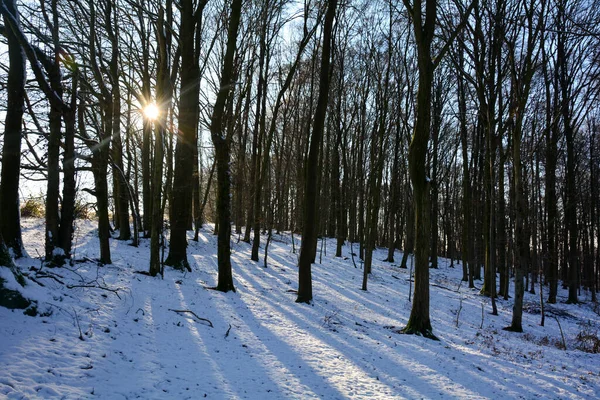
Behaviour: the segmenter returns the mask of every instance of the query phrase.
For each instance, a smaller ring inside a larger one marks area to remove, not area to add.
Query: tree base
[[[192,272],[192,270],[187,259],[186,258],[180,259],[175,259],[175,257],[169,256],[168,256],[164,263],[164,264],[169,266],[176,270]]]
[[[505,331],[520,333],[524,332],[523,331],[522,327],[513,327],[512,325],[504,328],[501,328]]]
[[[230,285],[219,285],[215,287],[211,287],[210,289],[212,290],[219,291],[225,293],[231,291],[235,293],[236,291],[236,290],[233,284],[228,284]]]
[[[299,295],[295,301],[297,303],[311,304],[311,300],[313,300],[305,297],[306,296],[301,296]]]
[[[431,328],[427,328],[419,329],[415,328],[410,325],[407,325],[406,327],[398,331],[398,333],[412,335],[422,336],[429,339],[436,341],[437,341],[441,340],[436,336],[434,335]]]
[[[27,315],[33,316],[37,315],[37,304],[26,298],[19,292],[11,289],[7,289],[4,284],[6,282],[0,277],[0,306],[10,309],[25,309],[24,313]]]

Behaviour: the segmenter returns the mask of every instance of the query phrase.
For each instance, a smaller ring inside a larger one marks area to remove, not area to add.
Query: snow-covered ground
[[[431,302],[432,324],[440,342],[395,332],[406,324],[410,312],[408,271],[382,261],[388,250],[377,250],[367,292],[360,290],[362,270],[353,266],[348,245],[344,249],[344,259],[334,258],[335,241],[327,240],[327,253],[313,268],[314,304],[308,305],[294,303],[297,286],[297,255],[292,252],[290,235],[275,235],[270,247],[268,268],[253,262],[249,260],[250,246],[234,240],[232,256],[236,293],[221,293],[210,289],[217,281],[216,239],[208,229],[201,232],[199,243],[190,241],[189,252],[193,273],[179,273],[167,267],[164,280],[134,273],[148,268],[149,252],[147,239],[137,249],[117,240],[111,240],[113,264],[101,267],[90,261],[77,262],[72,267],[49,270],[57,279],[37,277],[44,287],[31,283],[27,293],[39,299],[39,311],[50,310],[51,315],[32,318],[0,307],[0,398],[198,399],[363,398],[496,398],[598,398],[600,393],[600,355],[577,351],[579,332],[598,332],[600,317],[584,291],[581,305],[565,305],[566,292],[560,289],[559,304],[547,306],[546,327],[540,327],[539,295],[525,294],[524,334],[510,333],[500,329],[510,324],[512,301],[498,300],[499,316],[492,316],[488,299],[460,284],[461,268],[449,268],[447,260],[440,260],[440,269],[431,271]],[[93,222],[77,221],[75,260],[93,259],[99,255]],[[43,250],[43,224],[37,220],[24,220],[24,238],[29,255]],[[23,270],[41,266],[38,259],[17,260]],[[208,321],[198,320],[190,313],[178,313],[171,310],[189,310]],[[561,334],[556,315],[568,348],[563,351]]]

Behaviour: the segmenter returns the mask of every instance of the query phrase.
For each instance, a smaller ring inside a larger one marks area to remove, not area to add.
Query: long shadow
[[[505,388],[499,385],[493,380],[478,375],[472,370],[470,370],[462,364],[457,362],[458,363],[454,363],[457,370],[462,370],[461,376],[465,376],[465,379],[461,379],[463,387],[467,388],[472,385],[473,380],[470,377],[474,378],[481,382],[483,380],[487,381],[487,384],[489,388],[495,387],[499,390],[506,390]],[[341,346],[344,354],[361,354],[359,350],[356,347],[336,339],[337,343],[337,347]],[[424,349],[418,348],[411,352],[413,360],[418,360],[423,358],[422,356]],[[265,303],[269,303],[271,307],[279,308],[281,311],[290,315],[289,310],[283,310],[281,303],[273,303],[267,299],[262,299]],[[304,319],[297,319],[297,323],[301,322],[305,324],[308,322]],[[436,371],[440,367],[437,365],[433,365],[431,370]],[[267,285],[264,283],[256,283],[254,284],[263,287]],[[312,328],[319,329],[313,323]],[[245,280],[250,280],[252,279],[246,276]],[[484,396],[480,392],[477,396]],[[539,394],[536,390],[532,395],[533,394]],[[402,349],[407,350],[405,345]],[[514,394],[519,395],[516,391]]]
[[[248,379],[267,379],[271,386],[279,388],[280,392],[286,396],[295,395],[306,395],[306,391],[310,391],[312,382],[304,380],[287,367],[288,363],[283,363],[274,354],[274,349],[279,348],[275,345],[265,345],[265,336],[269,332],[263,332],[259,335],[255,333],[255,330],[247,320],[251,312],[247,306],[246,302],[240,299],[241,296],[230,297],[230,301],[223,302],[217,310],[220,313],[223,320],[227,319],[227,314],[229,314],[229,318],[235,320],[230,322],[234,325],[234,330],[236,337],[252,359],[261,359],[270,365],[275,364],[275,368],[268,369],[264,368],[261,364],[255,361],[256,367],[248,369],[246,365],[243,370],[245,374],[248,371],[253,371],[254,378],[249,378],[243,375],[239,378]],[[245,268],[240,268],[234,260],[234,266],[236,270],[236,274],[244,273]],[[276,393],[269,390],[268,392],[261,394],[265,396],[276,395]],[[281,375],[282,369],[288,371],[289,376]],[[222,368],[230,367],[231,363],[223,363]],[[244,285],[246,281],[238,278],[238,283]],[[239,311],[243,309],[249,311],[243,315]],[[305,388],[299,393],[294,393],[301,387]],[[211,267],[217,268],[216,260]],[[308,366],[304,365],[305,371],[309,370]],[[248,296],[253,292],[249,291]],[[251,334],[244,334],[245,331]],[[299,364],[300,369],[303,364]],[[271,378],[270,374],[275,374]],[[314,397],[318,397],[314,392]],[[280,376],[276,375],[279,371]],[[258,373],[254,371],[263,371]]]
[[[250,307],[253,323],[248,323],[249,327],[256,326],[254,333],[263,340],[276,344],[275,348],[282,349],[281,354],[276,355],[286,364],[296,366],[298,371],[302,370],[305,376],[309,375],[304,371],[310,371],[321,378],[324,390],[333,390],[333,393],[319,393],[326,396],[348,397],[350,392],[358,395],[355,388],[346,388],[345,392],[340,391],[341,377],[345,374],[356,376],[361,375],[367,376],[368,372],[355,363],[349,363],[342,358],[347,358],[347,354],[339,352],[319,339],[315,334],[311,333],[315,328],[318,330],[310,320],[301,319],[295,316],[291,316],[289,311],[280,307],[282,303],[276,303],[267,298],[260,298],[261,304],[257,307]],[[327,370],[322,370],[316,363],[322,353],[328,353],[332,362],[326,366]],[[375,377],[369,377],[373,386],[379,385],[382,391],[387,391],[387,396],[391,395],[390,388],[377,381]],[[297,343],[307,343],[306,347],[300,349],[292,347],[283,337],[289,338]],[[246,275],[245,278],[254,286],[261,286],[255,281]],[[257,313],[262,310],[266,311],[267,317],[258,318]],[[322,375],[326,373],[333,374],[333,380]],[[273,321],[269,323],[269,316],[273,317]],[[272,332],[279,332],[279,335]]]
[[[361,349],[348,343],[338,339],[326,333],[322,333],[324,329],[312,319],[304,318],[298,316],[298,311],[291,307],[304,307],[299,305],[289,307],[285,301],[277,302],[264,297],[261,301],[263,306],[268,306],[272,312],[277,313],[284,319],[290,320],[299,332],[312,336],[313,341],[322,343],[320,347],[329,348],[331,352],[341,355],[350,361],[351,365],[350,369],[358,370],[363,374],[370,377],[375,383],[380,382],[386,385],[389,390],[403,388],[405,396],[413,397],[424,394],[408,389],[401,380],[395,379],[384,370],[373,370],[371,364],[367,360],[370,355],[380,353],[380,349],[372,353],[367,350]],[[389,363],[394,365],[389,370],[400,371],[405,371],[400,375],[413,382],[419,379],[418,375],[409,371],[403,364],[385,356]],[[262,286],[250,277],[243,277],[251,281],[253,285]],[[387,395],[399,395],[397,394],[387,393]],[[311,312],[315,317],[317,312]],[[385,357],[379,357],[383,360]]]
[[[209,329],[205,331],[199,332],[200,328],[193,324],[188,325],[197,347],[201,350],[205,359],[204,365],[209,365],[211,370],[218,378],[214,381],[226,385],[226,390],[221,394],[231,397],[252,397],[252,393],[241,392],[241,383],[253,381],[255,386],[258,382],[266,387],[265,394],[276,395],[272,387],[279,387],[278,383],[269,377],[269,370],[246,350],[247,356],[240,357],[240,342],[234,339],[234,335],[240,335],[239,322],[243,319],[235,315],[239,312],[230,307],[230,304],[238,302],[237,297],[231,296],[227,298],[223,298],[216,310],[220,318],[212,321],[215,326],[215,330]],[[182,307],[187,307],[186,297],[193,301],[198,298],[197,288],[194,284],[189,291],[184,288],[179,292]],[[216,333],[216,328],[220,330],[229,324],[236,325],[234,333],[231,337],[231,341],[222,341],[222,332]],[[214,294],[219,298],[219,293]]]
[[[490,388],[495,387],[500,391],[506,391],[506,387],[500,386],[493,380],[477,374],[475,370],[467,368],[464,364],[459,361],[457,362],[452,362],[456,369],[463,372],[453,377],[453,381],[460,384],[465,388],[470,388],[475,379],[480,382],[485,381]],[[439,365],[431,362],[429,366],[425,364],[427,359],[424,359],[423,355],[428,352],[432,356],[432,350],[428,351],[422,347],[420,341],[425,339],[416,339],[415,344],[411,346],[404,342],[399,350],[411,356],[412,360],[408,361],[409,364],[414,363],[426,368],[431,372],[435,373],[439,377]],[[336,340],[342,346],[341,351],[345,354],[361,354],[360,349],[344,341]],[[377,342],[377,339],[383,340],[383,337],[375,338],[371,337],[371,342]],[[377,354],[382,354],[381,350],[371,346]],[[280,303],[272,303],[271,306],[276,307],[281,307]],[[391,361],[396,363],[394,369],[398,368],[399,362],[392,360]],[[497,364],[498,368],[502,367],[506,370],[506,365]],[[427,384],[435,387],[437,382],[431,382]],[[515,368],[515,375],[518,376],[520,371]],[[514,396],[518,396],[521,392],[514,392]],[[314,323],[311,328],[319,329]],[[476,360],[480,359],[480,355],[476,355]],[[484,396],[483,392],[476,395],[479,396]],[[390,348],[390,352],[398,351]],[[527,391],[527,387],[523,386],[524,391]],[[448,363],[448,361],[442,361],[440,358],[440,362]],[[454,386],[453,392],[458,389]],[[540,394],[537,392],[533,392],[535,395]],[[401,362],[402,366],[407,362]],[[468,395],[468,393],[464,393],[461,395]],[[381,332],[377,332],[381,337]],[[477,363],[473,361],[473,366]],[[307,323],[303,319],[302,322]],[[413,349],[412,352],[408,350]],[[362,354],[369,354],[364,352]],[[387,355],[389,352],[385,352]]]
[[[364,339],[363,343],[368,344],[367,349],[362,351],[355,346],[325,333],[319,334],[322,341],[327,341],[329,347],[339,349],[343,355],[353,354],[353,362],[360,365],[362,363],[368,367],[368,362],[359,360],[358,364],[355,359],[367,355],[371,350],[375,348],[372,342],[383,339],[385,335],[386,331],[382,331],[375,333],[371,332],[371,338]],[[273,287],[273,281],[280,282],[290,280],[284,277],[288,274],[282,274],[276,269],[269,269],[265,270],[260,274],[252,274],[252,270],[241,268],[236,272],[247,285],[262,289],[257,291],[258,295],[271,291],[268,289]],[[283,320],[290,319],[297,326],[304,326],[312,331],[318,332],[324,329],[313,322],[306,319],[306,315],[298,316],[296,312],[291,311],[288,307],[283,307],[283,303],[290,303],[294,299],[285,297],[281,299],[281,293],[278,298],[283,301],[272,300],[266,295],[259,298],[258,301],[262,302],[273,310],[278,310],[279,313],[284,316]],[[342,292],[346,298],[346,303],[352,304],[353,302],[369,308],[378,307],[375,310],[385,317],[390,317],[390,312],[383,308],[379,307],[375,300],[370,299],[367,305],[365,299],[366,294],[359,296],[347,288],[342,279],[339,279],[328,292],[326,289],[319,293],[320,298],[327,301],[331,294],[338,296]],[[457,372],[453,374],[453,379],[464,387],[469,388],[475,380],[479,382],[484,381],[487,387],[499,390],[506,390],[506,386],[502,386],[493,380],[481,375],[463,363],[459,362],[451,363]],[[404,343],[401,347],[413,360],[420,360],[415,365],[435,371],[439,370],[439,366],[435,363],[434,358],[427,356],[428,360],[421,360],[425,350],[421,347],[413,346],[412,350],[408,343]],[[324,273],[328,266],[335,268],[339,268],[344,267],[351,271],[352,265],[348,266],[343,262],[348,260],[334,259],[334,261],[327,257],[329,265],[324,261],[322,274],[315,273],[315,282],[317,285],[322,284],[323,288],[328,288],[332,285],[332,281],[331,277],[336,275]],[[526,393],[533,395],[545,394],[543,391],[538,391],[534,389],[527,389],[526,381],[536,377],[531,376],[527,376],[521,379],[516,378],[515,384],[521,387],[518,392],[511,392],[515,395]],[[290,261],[278,254],[278,249],[274,247],[270,252],[269,258],[278,263],[285,269],[292,269],[289,265]],[[506,369],[507,365],[499,362],[495,362],[492,358],[484,357],[482,361],[493,365],[494,370],[501,367]],[[474,364],[481,363],[482,358],[480,354],[474,355],[464,354],[461,358],[471,357],[473,360],[465,360]],[[544,377],[539,376],[537,377],[545,380],[554,387],[562,387],[557,381]],[[518,376],[523,373],[519,369],[520,364],[516,364],[510,368],[514,370],[514,375]],[[390,289],[388,282],[381,282],[381,285],[387,292],[400,293]],[[388,362],[393,363],[395,370],[399,370],[399,362],[388,357]],[[386,272],[394,270],[388,266],[385,264],[377,266]],[[397,351],[391,348],[386,353]],[[425,363],[430,364],[434,368],[429,368]],[[351,299],[348,298],[347,294],[352,294]],[[253,312],[254,319],[259,320]],[[375,352],[382,353],[378,348]],[[463,391],[463,395],[470,395]],[[435,395],[435,392],[431,392],[430,395]],[[493,373],[494,376],[501,376]],[[457,389],[455,385],[452,389]],[[481,392],[477,396],[482,396]],[[311,313],[316,316],[315,312]]]

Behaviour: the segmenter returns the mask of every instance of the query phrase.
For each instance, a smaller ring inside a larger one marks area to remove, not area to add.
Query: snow
[[[291,252],[291,236],[274,234],[269,249],[269,268],[249,260],[250,244],[233,241],[232,260],[237,293],[223,293],[208,289],[217,283],[216,238],[208,227],[200,232],[199,242],[190,241],[188,252],[193,273],[179,273],[167,267],[164,280],[134,273],[149,268],[148,239],[142,240],[139,248],[130,247],[127,242],[111,240],[113,264],[102,267],[91,261],[100,255],[94,222],[78,221],[74,248],[76,264],[47,271],[65,284],[50,278],[35,278],[46,286],[30,283],[28,290],[36,293],[41,309],[50,308],[52,315],[33,318],[0,307],[0,398],[195,399],[365,398],[372,399],[409,398],[554,398],[593,399],[600,393],[600,355],[577,351],[576,335],[583,330],[599,330],[600,319],[584,291],[581,305],[564,305],[567,293],[559,288],[559,304],[547,305],[546,327],[540,327],[539,295],[525,294],[524,334],[502,331],[511,320],[512,302],[498,299],[499,316],[491,316],[489,300],[460,282],[461,268],[450,268],[446,259],[440,259],[440,269],[431,271],[431,314],[434,331],[440,342],[396,332],[405,325],[410,312],[408,271],[382,261],[387,255],[387,248],[375,251],[368,292],[361,291],[362,269],[353,267],[348,245],[343,248],[346,259],[335,258],[335,240],[328,240],[322,264],[312,265],[314,301],[311,305],[294,303],[297,286],[297,255]],[[24,243],[32,255],[44,234],[42,220],[24,220]],[[32,265],[39,269],[39,259],[19,259],[18,264],[25,273]],[[170,310],[189,310],[211,321],[215,328],[187,313],[177,313]],[[567,344],[567,351],[557,348],[563,342],[555,316],[559,319]]]
[[[5,288],[9,290],[16,291],[20,289],[21,288],[10,269],[6,268],[0,268],[0,278],[2,281]]]

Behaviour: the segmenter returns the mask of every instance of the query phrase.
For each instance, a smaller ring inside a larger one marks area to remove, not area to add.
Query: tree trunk
[[[8,59],[9,65],[6,90],[7,94],[7,99],[3,141],[0,192],[0,205],[3,215],[0,227],[0,231],[4,239],[5,245],[11,249],[16,257],[21,257],[25,255],[22,240],[20,218],[19,186],[20,172],[21,141],[24,107],[26,70],[25,59],[25,54],[16,36],[11,29],[7,29],[6,33],[8,45]],[[7,11],[13,15],[19,25],[19,14],[17,8],[16,0],[5,0],[4,4]],[[9,27],[9,21],[4,16],[5,25]]]
[[[436,82],[435,94],[433,101],[433,115],[431,127],[432,135],[432,145],[433,158],[431,164],[431,206],[430,213],[431,229],[430,252],[430,268],[438,268],[438,240],[439,236],[438,229],[439,196],[438,167],[439,138],[442,121],[443,100],[442,92],[444,89],[441,82]]]
[[[311,265],[313,254],[312,247],[317,235],[317,188],[319,151],[323,135],[328,100],[330,80],[330,64],[333,23],[338,0],[332,0],[328,2],[323,31],[323,41],[320,70],[319,93],[315,113],[313,130],[310,140],[310,146],[306,166],[305,205],[304,219],[301,250],[299,260],[299,279],[298,296],[295,302],[308,303],[313,299],[312,288]]]
[[[198,114],[196,108],[198,103],[199,89],[199,70],[195,67],[194,57],[195,53],[194,44],[194,37],[195,23],[194,8],[192,0],[182,0],[181,5],[180,39],[181,45],[181,61],[183,66],[190,66],[181,69],[179,112],[179,126],[175,154],[175,163],[172,202],[171,206],[172,212],[170,245],[169,254],[165,263],[177,269],[191,271],[187,256],[187,232],[191,217],[194,175],[194,150],[197,146],[196,131]]]
[[[512,319],[511,324],[507,329],[515,332],[523,332],[522,321],[523,299],[525,289],[523,278],[528,264],[527,253],[527,244],[524,240],[525,235],[524,228],[524,223],[526,216],[526,203],[524,197],[521,158],[521,141],[522,133],[519,127],[516,127],[513,136],[513,154],[514,202],[516,207],[515,214],[515,250],[517,254],[515,269],[515,294]]]
[[[116,211],[116,224],[119,230],[119,240],[129,240],[131,237],[131,232],[129,220],[129,193],[125,175],[124,177],[123,149],[121,133],[121,102],[119,57],[119,38],[118,29],[119,23],[116,16],[116,12],[113,12],[113,2],[106,2],[105,21],[105,27],[111,46],[111,57],[109,63],[109,71],[112,82],[111,96],[112,100],[111,109],[112,150],[111,148],[113,178],[115,213]]]
[[[60,221],[59,202],[60,170],[59,166],[62,112],[57,101],[52,101],[50,105],[49,121],[48,157],[47,166],[48,170],[47,177],[46,208],[46,235],[45,258],[50,265],[58,265],[62,264],[64,255],[54,251],[59,245],[59,225]],[[53,64],[48,72],[51,88],[61,100],[62,98],[62,81],[59,65]]]
[[[101,264],[111,264],[111,256],[109,240],[110,238],[110,224],[108,208],[109,203],[108,198],[108,188],[107,173],[109,153],[108,141],[107,144],[99,145],[93,157],[92,168],[94,176],[98,219],[98,233],[100,245],[100,260]]]
[[[418,69],[419,73],[415,115],[415,121],[412,139],[410,144],[408,158],[410,179],[413,187],[413,199],[415,218],[415,289],[411,312],[407,325],[403,330],[404,333],[422,335],[429,338],[436,339],[431,327],[429,304],[429,265],[428,261],[430,252],[430,179],[427,175],[426,162],[431,123],[431,105],[433,76],[435,68],[431,54],[431,46],[434,35],[437,11],[437,1],[428,0],[425,5],[425,15],[419,1],[414,1],[414,10],[409,8],[409,12],[413,12],[412,19],[416,44]]]
[[[459,50],[459,62],[457,74],[458,105],[459,113],[460,135],[462,162],[462,188],[463,192],[462,201],[462,212],[463,216],[461,253],[462,257],[462,273],[463,271],[462,281],[469,281],[469,288],[473,288],[474,284],[469,267],[471,261],[469,251],[471,244],[470,226],[471,224],[471,197],[469,164],[468,153],[469,155],[468,142],[467,118],[466,89],[462,72],[464,68],[464,51]]]
[[[567,256],[568,262],[568,304],[574,304],[578,303],[577,291],[579,284],[578,239],[577,204],[575,145],[575,131],[572,124],[571,106],[570,105],[571,99],[569,87],[570,84],[568,76],[566,55],[565,48],[565,33],[559,33],[557,60],[560,76],[561,102],[561,111],[564,127],[564,131],[566,142],[566,174],[565,195],[566,201],[564,209],[565,226],[568,232],[568,252]],[[564,12],[565,5],[561,2],[559,13]]]
[[[556,189],[556,171],[558,156],[558,124],[551,121],[554,119],[551,101],[550,80],[546,73],[547,63],[545,55],[543,64],[546,93],[546,106],[548,109],[546,117],[546,138],[545,143],[546,147],[545,180],[545,194],[544,199],[547,217],[546,225],[547,227],[545,240],[547,244],[548,254],[546,261],[547,280],[549,285],[549,293],[547,302],[553,304],[557,302],[558,280],[558,245],[557,240],[558,230],[557,226],[558,222],[557,196]]]
[[[163,211],[162,192],[163,188],[162,179],[167,116],[171,101],[171,96],[169,72],[169,53],[165,33],[164,10],[161,6],[159,13],[157,24],[158,50],[158,63],[156,97],[158,103],[161,107],[159,118],[155,127],[154,158],[152,181],[152,216],[150,228],[151,243],[150,244],[150,260],[149,273],[152,277],[162,272],[162,266],[160,249],[162,240],[163,228]]]
[[[65,124],[64,153],[63,158],[63,189],[61,215],[59,233],[59,245],[63,250],[66,257],[70,258],[74,228],[76,187],[75,148],[76,114],[76,108],[78,81],[78,72],[74,71],[73,76],[71,99],[69,110],[65,110],[63,115]]]
[[[233,282],[230,254],[231,219],[231,202],[230,193],[231,179],[229,166],[230,158],[230,140],[225,134],[225,121],[224,121],[226,101],[233,86],[232,81],[234,74],[233,67],[237,36],[240,19],[242,0],[233,0],[231,6],[226,49],[219,89],[213,110],[210,128],[212,141],[215,147],[215,159],[217,167],[217,220],[219,225],[218,238],[218,283],[215,289],[223,292],[236,291]]]

